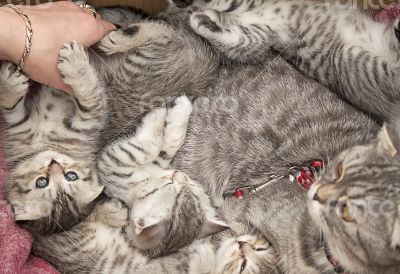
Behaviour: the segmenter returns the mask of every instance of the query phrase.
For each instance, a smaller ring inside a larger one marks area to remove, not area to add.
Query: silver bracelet
[[[12,4],[8,4],[3,6],[4,7],[10,8],[20,15],[23,19],[26,25],[26,38],[24,50],[21,59],[17,68],[18,71],[22,71],[25,65],[26,59],[29,55],[31,51],[33,33],[31,21],[25,12],[21,10],[18,6]]]

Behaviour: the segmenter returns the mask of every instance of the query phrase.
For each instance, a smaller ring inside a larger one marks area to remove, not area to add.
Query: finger
[[[58,75],[56,79],[50,84],[48,85],[50,86],[57,89],[65,92],[71,95],[73,95],[73,89],[68,85],[63,82],[61,75]]]
[[[110,31],[117,29],[117,27],[111,23],[107,21],[101,20],[100,23],[103,27],[104,31],[104,35],[105,34]]]

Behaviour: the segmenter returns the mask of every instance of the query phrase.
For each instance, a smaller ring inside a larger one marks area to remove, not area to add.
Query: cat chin
[[[322,225],[323,221],[322,210],[323,212],[323,207],[318,201],[314,200],[313,199],[316,194],[318,189],[320,185],[318,184],[313,184],[307,194],[309,200],[308,201],[308,210],[309,214],[314,222],[318,225]]]

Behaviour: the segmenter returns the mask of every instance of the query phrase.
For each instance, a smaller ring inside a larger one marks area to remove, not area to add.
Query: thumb
[[[103,36],[110,31],[115,30],[116,28],[116,26],[109,22],[108,21],[100,20],[100,24],[102,25],[103,32]]]

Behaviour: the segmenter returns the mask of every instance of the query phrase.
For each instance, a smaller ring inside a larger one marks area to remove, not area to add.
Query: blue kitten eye
[[[36,182],[36,187],[39,188],[44,188],[48,186],[49,185],[49,181],[48,178],[44,177],[41,177],[37,179]]]
[[[79,179],[78,175],[75,172],[71,171],[67,173],[64,176],[67,181],[75,181]]]

